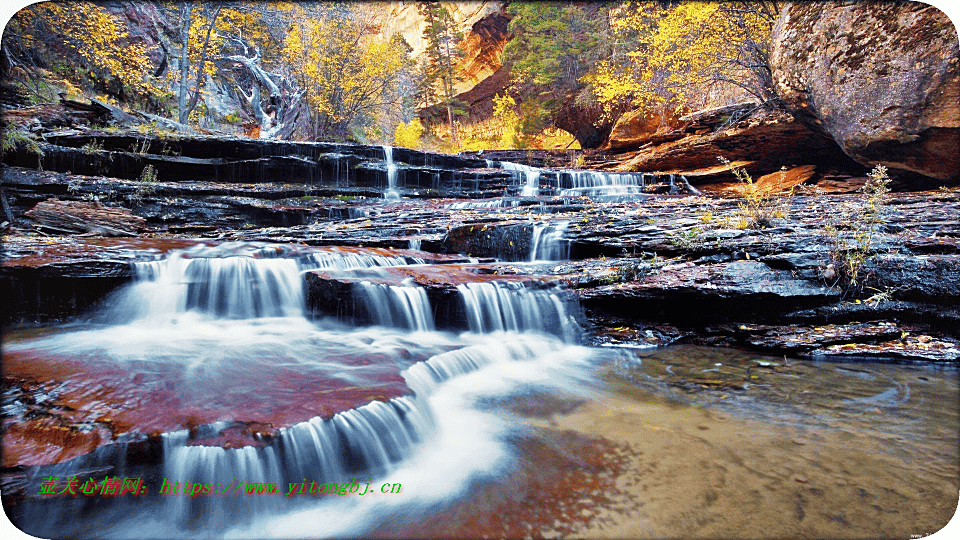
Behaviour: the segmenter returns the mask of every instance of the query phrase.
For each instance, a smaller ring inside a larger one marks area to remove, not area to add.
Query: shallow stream
[[[200,247],[137,267],[140,278],[91,321],[63,327],[7,331],[3,344],[4,379],[39,383],[54,412],[97,435],[91,449],[114,436],[113,444],[74,459],[29,438],[25,398],[8,389],[5,395],[4,457],[28,465],[27,498],[13,510],[15,524],[40,537],[190,537],[231,538],[572,536],[621,538],[902,537],[935,532],[953,516],[960,487],[960,411],[957,369],[935,365],[810,362],[723,349],[677,346],[659,349],[590,348],[577,344],[569,301],[549,289],[460,289],[472,330],[433,332],[433,314],[421,295],[385,288],[382,294],[358,294],[356,301],[388,304],[381,326],[353,326],[337,320],[305,318],[300,274],[313,268],[368,272],[400,262],[348,254],[265,254],[259,246]],[[142,476],[149,491],[138,497],[37,497],[43,479],[101,475]],[[133,465],[123,452],[127,430],[162,437],[162,454],[155,465]],[[290,494],[297,486],[355,480],[364,495]],[[165,480],[211,485],[213,491],[192,497],[159,493]],[[234,491],[240,479],[252,483],[277,483],[280,493],[269,496]]]

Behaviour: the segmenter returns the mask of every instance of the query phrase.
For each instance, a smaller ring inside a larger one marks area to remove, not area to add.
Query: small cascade
[[[539,193],[539,181],[542,170],[538,168],[510,162],[499,162],[501,167],[506,170],[512,171],[515,175],[523,178],[523,187],[521,193],[524,196],[537,196]]]
[[[385,145],[381,148],[383,148],[386,165],[388,185],[387,191],[385,193],[384,197],[387,201],[394,202],[401,200],[397,187],[397,180],[398,172],[397,167],[393,159],[393,147]]]
[[[642,193],[646,185],[647,179],[647,173],[609,173],[598,171],[568,171],[570,187],[560,191],[560,196],[583,196],[594,197]]]
[[[288,508],[292,504],[309,504],[318,497],[328,497],[346,482],[358,484],[353,493],[363,492],[369,477],[382,475],[408,456],[434,429],[428,407],[416,396],[394,398],[387,402],[377,401],[337,414],[326,420],[319,417],[282,429],[272,443],[260,448],[249,446],[235,449],[187,445],[189,434],[186,430],[163,435],[163,478],[171,481],[170,492],[178,479],[191,479],[191,483],[211,486],[203,496],[194,497],[180,495],[162,493],[164,501],[178,526],[186,528],[197,525],[225,527],[256,518],[279,508]],[[282,496],[251,496],[248,491],[266,483],[275,483]],[[299,487],[307,480],[307,493],[295,493],[292,498],[285,497],[294,483]]]
[[[312,270],[342,271],[380,267],[401,266],[409,264],[423,264],[425,260],[417,258],[394,257],[370,254],[346,252],[317,252],[301,256],[297,262],[301,271]]]
[[[473,332],[484,333],[502,331],[522,332],[529,331],[558,335],[570,343],[579,340],[580,329],[576,321],[568,312],[566,304],[559,289],[537,289],[521,283],[501,282],[459,284],[457,288],[464,302],[469,328]]]
[[[557,222],[539,222],[535,223],[532,237],[530,261],[559,261],[569,259],[570,247],[570,241],[563,237],[569,225],[569,221],[559,221]]]
[[[431,306],[425,291],[422,287],[413,285],[405,286],[398,286],[382,284],[376,284],[364,281],[358,284],[359,290],[359,298],[364,304],[372,323],[376,325],[418,331],[430,331],[435,329]]]
[[[428,360],[415,364],[405,371],[404,378],[417,395],[430,395],[438,385],[455,377],[466,374],[495,363],[525,361],[558,349],[562,345],[555,341],[534,340],[519,339],[470,346],[433,356]]]
[[[123,294],[110,314],[114,319],[127,321],[145,319],[167,320],[181,313],[196,312],[221,319],[246,319],[266,317],[301,317],[303,313],[303,297],[302,282],[297,264],[293,259],[259,259],[247,256],[205,257],[187,258],[184,253],[177,253],[162,261],[138,262],[133,266],[138,281]]]

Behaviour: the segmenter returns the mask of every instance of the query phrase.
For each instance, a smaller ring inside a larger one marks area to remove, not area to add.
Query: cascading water
[[[433,312],[424,290],[411,284],[387,285],[360,281],[357,290],[375,326],[357,329],[305,319],[302,273],[309,270],[349,274],[423,261],[419,259],[345,250],[303,250],[229,242],[215,247],[199,246],[171,254],[165,259],[135,264],[136,281],[116,297],[105,318],[114,325],[57,334],[11,346],[5,355],[30,350],[49,357],[95,358],[97,365],[147,369],[145,380],[127,391],[162,389],[173,396],[118,411],[116,421],[136,425],[141,417],[163,434],[160,469],[147,474],[153,496],[143,501],[119,498],[92,514],[82,504],[58,505],[53,498],[23,505],[25,529],[40,535],[80,534],[94,523],[105,537],[142,537],[145,523],[164,536],[190,535],[200,530],[221,531],[224,536],[259,537],[282,534],[272,521],[299,511],[324,515],[348,504],[350,519],[312,522],[301,535],[361,534],[370,519],[362,517],[383,503],[395,508],[400,500],[373,504],[304,496],[259,496],[247,494],[248,486],[273,482],[285,493],[298,482],[394,481],[430,491],[417,501],[456,493],[475,475],[484,474],[506,457],[501,423],[491,414],[480,412],[467,396],[487,387],[505,364],[555,362],[555,356],[583,357],[576,343],[580,331],[559,291],[496,283],[459,286],[472,332],[458,335],[434,332]],[[59,465],[50,473],[65,477],[100,469],[119,476],[143,474],[127,465],[122,448],[108,464],[84,459]],[[171,493],[177,481],[207,490],[196,497]],[[467,390],[453,382],[479,370],[487,374]],[[253,441],[245,434],[256,425],[277,426]],[[469,455],[478,448],[487,448],[480,457],[453,460],[438,456]],[[483,391],[497,393],[514,383],[499,383]],[[245,441],[235,448],[223,442],[238,436]],[[434,477],[432,488],[421,483]]]
[[[551,289],[536,289],[522,283],[498,282],[468,283],[458,285],[457,289],[463,299],[469,325],[471,331],[481,333],[504,331],[522,332],[531,331],[559,335],[571,343],[579,338],[579,327],[573,315],[567,312],[567,304],[560,291]]]
[[[570,187],[560,190],[561,196],[582,196],[597,197],[643,193],[647,180],[647,173],[610,173],[598,171],[570,171],[566,174],[569,178]]]
[[[525,165],[509,162],[499,162],[502,169],[511,171],[523,179],[523,187],[520,193],[524,196],[537,196],[539,193],[539,181],[542,171],[541,169]]]
[[[557,221],[555,222],[540,222],[534,224],[530,261],[558,261],[569,259],[570,241],[563,237],[569,225],[569,221]]]
[[[388,188],[383,197],[388,201],[395,202],[400,200],[400,196],[397,187],[398,168],[393,159],[393,147],[385,145],[381,148],[383,148],[388,184]]]
[[[417,331],[429,331],[435,328],[429,301],[423,288],[414,285],[400,286],[370,283],[365,281],[358,284],[360,288],[360,299],[365,304],[372,323],[378,325]]]

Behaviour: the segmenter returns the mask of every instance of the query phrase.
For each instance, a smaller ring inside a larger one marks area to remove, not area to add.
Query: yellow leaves
[[[666,9],[653,3],[638,3],[624,9],[610,23],[624,41],[632,44],[633,50],[625,53],[625,58],[601,62],[590,76],[583,79],[593,87],[598,100],[608,108],[627,100],[637,107],[649,109],[675,107],[686,102],[689,95],[703,95],[710,83],[717,80],[742,80],[750,75],[737,65],[745,51],[755,44],[768,42],[772,22],[758,7],[748,2],[734,7],[722,2],[680,2]]]
[[[152,65],[142,44],[131,42],[122,19],[109,13],[105,8],[91,2],[74,2],[66,3],[44,2],[21,10],[11,22],[24,28],[44,29],[43,34],[48,32],[56,36],[60,43],[50,43],[46,45],[62,45],[77,52],[103,78],[115,77],[127,87],[138,93],[145,94],[155,90],[149,79]]]

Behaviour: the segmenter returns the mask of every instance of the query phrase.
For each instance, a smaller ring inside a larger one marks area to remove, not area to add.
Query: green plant
[[[843,282],[848,289],[862,288],[862,275],[863,267],[873,253],[875,236],[888,219],[889,208],[885,206],[884,199],[889,190],[890,179],[884,166],[878,165],[869,173],[867,181],[860,191],[861,195],[843,206],[840,212],[835,213],[833,220],[824,227],[824,231],[831,244],[830,255],[831,263],[827,268],[833,270],[830,274],[823,276],[829,279],[834,277]]]
[[[230,113],[223,117],[223,122],[229,124],[237,125],[242,124],[243,120],[239,112],[235,111]]]
[[[38,144],[33,135],[25,131],[8,126],[4,126],[2,138],[0,138],[0,155],[4,155],[15,150],[22,145],[30,153],[32,153],[42,158],[45,154]]]
[[[670,237],[671,242],[677,247],[684,250],[696,250],[703,246],[704,242],[701,236],[704,230],[695,226],[688,229],[667,233]]]
[[[87,155],[93,155],[98,153],[104,149],[103,143],[95,139],[85,145],[81,148],[82,152]]]
[[[764,189],[757,185],[747,171],[739,167],[734,167],[731,171],[738,180],[745,185],[743,200],[738,204],[739,210],[734,220],[735,226],[742,229],[749,228],[764,228],[770,225],[774,219],[782,219],[788,215],[788,209],[789,195],[785,197],[776,194],[770,189]],[[717,159],[725,165],[730,166],[732,162],[721,156]],[[782,176],[786,171],[781,171]]]
[[[154,183],[158,182],[158,172],[152,165],[148,164],[144,168],[139,178],[139,184],[136,190],[136,195],[140,196],[152,194],[155,190]]]
[[[131,150],[136,154],[142,156],[147,154],[151,145],[151,141],[145,137],[138,142],[136,142],[132,145]]]

